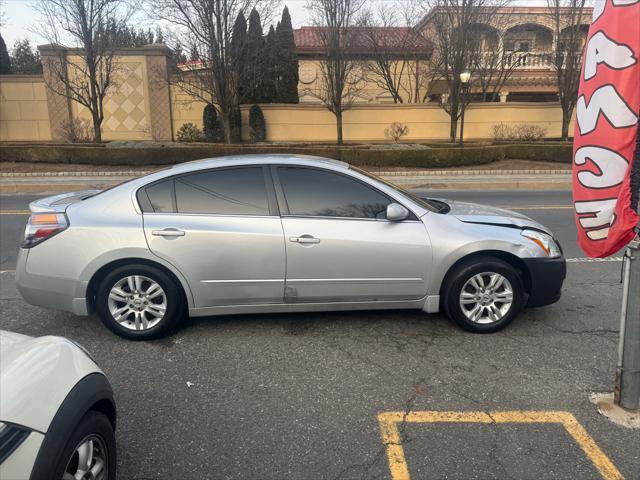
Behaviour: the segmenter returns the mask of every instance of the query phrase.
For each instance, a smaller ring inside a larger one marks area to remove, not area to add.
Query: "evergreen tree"
[[[238,104],[242,103],[247,93],[245,82],[247,70],[247,23],[243,13],[240,10],[234,24],[230,45],[230,51],[232,70],[235,76],[237,98],[236,100]]]
[[[265,43],[259,12],[255,8],[250,12],[248,30],[246,42],[247,50],[247,62],[246,75],[243,82],[246,87],[246,94],[243,101],[247,103],[262,103],[264,100],[263,86],[264,82],[265,62],[263,56]]]
[[[187,56],[184,51],[182,45],[178,42],[172,50],[170,56],[172,66],[172,70],[175,72],[179,71],[178,65],[187,62]]]
[[[189,60],[191,61],[195,61],[199,59],[199,55],[197,47],[195,44],[192,44],[190,48]]]
[[[266,139],[266,124],[265,119],[263,113],[261,109],[258,105],[254,104],[251,108],[249,114],[250,138],[252,142],[264,142]]]
[[[216,142],[220,142],[222,140],[223,134],[220,123],[217,117],[217,112],[213,104],[207,104],[204,109],[203,114],[203,119],[204,133],[207,141],[212,143]]]
[[[0,33],[0,74],[8,74],[12,73],[11,60],[4,40]]]
[[[263,57],[263,64],[264,72],[263,76],[262,97],[264,103],[274,103],[277,101],[276,96],[276,56],[277,52],[276,37],[276,33],[273,25],[271,25],[265,41]]]
[[[295,44],[291,19],[288,8],[285,5],[281,19],[276,30],[277,60],[276,58],[278,84],[277,85],[277,102],[282,103],[299,103],[298,90],[299,75],[298,66],[298,61]]]
[[[166,43],[165,42],[162,30],[159,26],[158,28],[157,26],[155,36],[154,43],[162,44]]]
[[[41,74],[43,70],[38,51],[31,48],[29,40],[25,38],[25,39],[15,42],[11,57],[12,72],[18,74]]]

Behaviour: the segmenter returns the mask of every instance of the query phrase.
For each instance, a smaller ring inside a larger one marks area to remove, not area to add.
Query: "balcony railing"
[[[554,68],[554,63],[555,53],[551,51],[531,51],[527,52],[519,51],[508,51],[503,53],[502,64],[504,69],[527,70],[549,70]],[[482,57],[482,61],[485,67],[489,67],[492,64],[498,65],[499,60],[493,52],[485,52]]]
[[[538,69],[551,69],[553,66],[553,59],[554,53],[549,51],[537,51],[523,52],[505,52],[503,59],[505,68],[514,68],[519,70]]]

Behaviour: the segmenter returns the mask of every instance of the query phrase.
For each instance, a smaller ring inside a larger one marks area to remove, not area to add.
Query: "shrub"
[[[70,120],[63,122],[59,128],[59,133],[64,140],[69,143],[89,143],[94,141],[94,130],[91,120],[75,118]]]
[[[204,109],[203,114],[203,119],[204,135],[207,142],[214,143],[222,141],[223,135],[221,126],[217,116],[217,112],[215,106],[211,104],[207,104]]]
[[[399,122],[392,122],[389,127],[385,129],[385,136],[390,139],[396,144],[400,139],[408,134],[409,130],[408,126]]]
[[[204,135],[202,131],[193,123],[189,122],[182,125],[177,133],[177,140],[180,142],[201,142],[205,140]]]
[[[104,148],[103,144],[78,146],[66,145],[22,145],[0,144],[0,157],[5,161],[55,163],[72,163],[102,165],[168,165],[197,159],[217,157],[226,155],[284,153],[321,156],[340,160],[357,165],[384,167],[400,166],[405,167],[432,168],[485,164],[506,158],[529,160],[551,161],[570,165],[572,160],[572,147],[570,143],[549,145],[543,143],[533,144],[520,143],[503,145],[435,148],[425,149],[380,149],[350,146],[343,147],[314,145],[298,146],[271,145],[267,144],[255,145],[198,144],[180,148],[153,147],[141,148]]]
[[[521,141],[536,141],[541,139],[545,137],[547,132],[546,128],[535,125],[525,124],[517,126],[517,139]]]
[[[525,124],[510,125],[508,124],[501,123],[493,126],[493,138],[497,141],[511,141],[515,140],[520,141],[536,141],[545,137],[547,132],[546,128],[537,125]]]
[[[252,143],[260,142],[264,142],[266,139],[266,125],[264,116],[262,111],[259,106],[254,104],[251,108],[249,113],[250,139]]]

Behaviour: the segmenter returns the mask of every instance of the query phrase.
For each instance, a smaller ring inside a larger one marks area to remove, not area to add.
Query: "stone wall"
[[[47,97],[45,84],[42,75],[1,75],[0,80],[0,141],[12,140],[17,141],[47,141],[52,139],[47,104]]]

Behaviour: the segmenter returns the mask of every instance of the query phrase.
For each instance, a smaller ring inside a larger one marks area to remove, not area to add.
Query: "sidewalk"
[[[393,183],[409,188],[495,190],[526,189],[542,190],[547,189],[571,189],[571,173],[565,170],[412,170],[410,171],[376,171],[372,172]],[[16,193],[51,193],[109,187],[150,172],[132,171],[107,171],[105,172],[30,172],[24,173],[0,172],[0,194]]]

